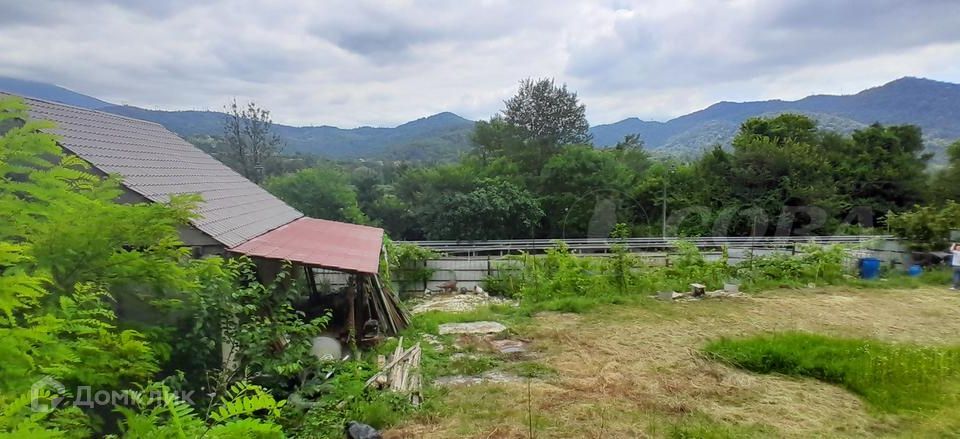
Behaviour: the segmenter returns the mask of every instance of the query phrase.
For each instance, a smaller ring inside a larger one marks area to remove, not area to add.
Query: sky
[[[271,0],[0,0],[0,76],[49,82],[111,102],[165,110],[200,109],[221,110],[229,100],[252,101],[271,111],[275,122],[293,125],[391,126],[447,110],[472,119],[486,119],[500,110],[524,77],[553,77],[578,93],[591,124],[611,123],[628,117],[662,121],[723,101],[797,99],[812,94],[851,94],[907,75],[960,83],[960,0],[415,0],[311,0],[293,1]]]

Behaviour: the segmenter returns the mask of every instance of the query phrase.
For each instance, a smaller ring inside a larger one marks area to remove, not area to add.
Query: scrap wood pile
[[[360,296],[366,298],[368,306],[373,318],[380,321],[383,325],[382,329],[388,334],[394,335],[410,325],[410,316],[401,304],[396,294],[382,286],[377,275],[368,275],[358,280],[358,286],[363,294]]]
[[[400,393],[409,393],[411,403],[416,407],[422,403],[420,365],[422,352],[419,342],[407,349],[403,350],[403,338],[401,336],[394,352],[388,359],[382,356],[378,357],[378,363],[382,364],[379,372],[366,381],[365,388],[372,385],[378,388]]]

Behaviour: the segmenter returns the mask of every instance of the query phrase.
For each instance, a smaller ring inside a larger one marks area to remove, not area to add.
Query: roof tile
[[[193,221],[193,225],[227,247],[233,247],[303,216],[302,214],[210,156],[158,124],[92,110],[83,109],[25,97],[32,118],[50,120],[58,125],[51,132],[60,136],[60,143],[62,147],[87,161],[103,172],[121,175],[125,186],[155,202],[165,202],[170,195],[197,193],[203,200],[198,209],[200,217]],[[8,94],[0,92],[0,98]]]

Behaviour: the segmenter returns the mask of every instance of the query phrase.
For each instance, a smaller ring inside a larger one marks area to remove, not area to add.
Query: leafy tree
[[[816,123],[813,119],[803,115],[786,113],[772,118],[750,118],[743,123],[737,136],[733,141],[734,148],[756,137],[760,137],[770,139],[779,144],[784,144],[788,142],[811,144],[815,143],[817,134]]]
[[[424,228],[429,239],[444,239],[473,240],[518,238],[527,236],[544,214],[537,201],[531,193],[509,182],[496,179],[483,179],[478,181],[474,190],[466,193],[454,193],[442,196],[437,202],[431,205],[425,219]]]
[[[825,155],[816,141],[815,123],[804,116],[785,114],[769,120],[752,119],[745,122],[733,143],[734,149],[729,176],[733,198],[742,205],[759,209],[752,218],[742,218],[739,226],[735,224],[731,230],[735,233],[745,233],[748,228],[755,233],[768,231],[786,219],[791,229],[803,221],[813,219],[787,218],[778,218],[785,207],[814,207],[828,213],[838,212],[842,205],[836,189],[830,164],[824,159]],[[756,225],[768,224],[761,230],[755,230]]]
[[[643,147],[643,142],[637,134],[628,135],[615,145],[613,149],[616,153],[618,160],[630,169],[633,173],[641,174],[647,171],[652,164],[650,155]]]
[[[168,204],[118,204],[113,202],[121,192],[116,178],[102,178],[90,172],[88,164],[60,149],[48,123],[27,120],[25,107],[20,101],[0,100],[0,123],[9,126],[0,139],[0,358],[0,437],[83,437],[102,432],[98,415],[90,416],[66,398],[55,410],[38,412],[31,409],[31,399],[49,405],[62,395],[57,387],[30,389],[41,380],[55,380],[69,390],[88,385],[96,391],[117,392],[151,382],[163,369],[172,349],[175,359],[197,352],[219,353],[218,339],[225,334],[242,347],[235,357],[253,375],[285,377],[298,374],[304,366],[299,360],[310,350],[303,333],[318,331],[323,319],[303,323],[292,309],[290,292],[276,293],[277,287],[263,287],[237,266],[241,261],[214,258],[196,261],[188,259],[176,231],[191,216],[192,199],[174,199]],[[128,437],[192,437],[283,436],[276,421],[281,406],[260,387],[225,383],[217,394],[225,395],[207,420],[196,416],[190,407],[175,398],[163,384],[146,384],[146,390],[157,390],[161,399],[134,397],[137,410],[123,410],[121,429]],[[192,311],[189,319],[211,338],[189,338],[202,343],[186,346],[163,336],[165,328],[149,327],[149,320],[123,318],[128,304],[125,299],[142,299],[155,310]],[[206,383],[193,382],[193,389]]]
[[[916,126],[906,125],[885,127],[879,124],[874,124],[867,128],[855,131],[848,142],[832,141],[833,148],[826,150],[835,163],[836,182],[841,192],[849,194],[851,206],[868,206],[880,216],[889,211],[899,212],[909,208],[922,200],[928,178],[926,170],[931,154],[925,153],[920,129]]]
[[[960,141],[956,141],[948,146],[946,150],[948,159],[947,167],[937,172],[931,184],[930,190],[933,199],[941,203],[949,200],[960,201]]]
[[[478,121],[471,136],[471,141],[474,146],[474,154],[480,158],[481,162],[485,164],[496,159],[506,157],[513,157],[523,152],[526,144],[526,134],[523,129],[506,121],[503,117],[498,115],[487,121]]]
[[[588,123],[585,116],[585,106],[579,103],[576,93],[567,90],[566,84],[557,86],[552,78],[536,79],[529,78],[521,81],[517,94],[505,102],[506,108],[503,113],[506,122],[523,130],[529,138],[557,145],[587,143],[591,140]]]
[[[546,229],[548,236],[561,237],[582,237],[588,234],[598,237],[607,237],[615,224],[619,222],[631,203],[628,195],[635,176],[618,158],[619,151],[601,151],[587,145],[568,145],[545,164],[537,189],[542,199],[547,220]]]
[[[356,190],[341,170],[333,166],[322,166],[303,170],[293,173],[272,178],[266,182],[265,187],[270,192],[310,217],[339,221],[358,223],[366,223],[368,220],[359,207]]]
[[[227,115],[224,124],[224,135],[223,140],[226,151],[226,155],[242,175],[258,184],[262,182],[267,164],[283,148],[282,140],[273,131],[273,126],[269,111],[262,108],[250,101],[244,108],[234,100],[224,108]]]
[[[32,383],[48,375],[68,385],[86,385],[108,390],[147,379],[159,369],[159,351],[149,344],[144,334],[132,329],[121,329],[112,306],[115,298],[108,289],[126,281],[155,280],[154,273],[141,277],[134,272],[153,262],[170,269],[168,262],[176,263],[177,252],[170,252],[169,243],[176,242],[176,221],[186,217],[185,212],[159,207],[148,209],[138,205],[116,206],[116,212],[107,207],[119,192],[116,179],[102,179],[88,172],[88,166],[77,157],[63,154],[54,136],[42,131],[53,127],[47,123],[27,120],[25,105],[20,101],[2,100],[0,104],[0,122],[18,119],[26,122],[8,130],[0,139],[0,306],[0,389],[0,412],[6,416],[18,409],[18,397],[28,391]],[[156,243],[136,242],[145,246],[137,249],[118,245],[113,239],[126,233],[109,227],[93,230],[87,227],[97,220],[87,215],[100,213],[127,220],[144,229],[143,233],[160,239]],[[28,431],[40,423],[56,431],[59,417],[28,417],[0,422],[0,432]],[[83,240],[73,233],[74,228],[108,236],[102,239]],[[62,412],[82,416],[75,407]],[[88,267],[81,258],[85,255],[90,258]],[[147,218],[146,211],[154,213],[155,217]]]

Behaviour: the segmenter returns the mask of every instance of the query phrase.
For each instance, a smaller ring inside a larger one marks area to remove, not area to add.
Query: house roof
[[[303,216],[303,214],[284,203],[244,177],[158,124],[97,111],[24,97],[32,119],[52,120],[58,126],[51,132],[60,136],[60,145],[105,173],[121,175],[124,186],[154,202],[165,202],[174,194],[198,194],[203,198],[198,210],[199,217],[192,222],[195,227],[227,247],[233,247]],[[9,95],[0,91],[0,98]]]
[[[330,268],[345,271],[375,274],[378,272],[380,252],[384,231],[379,228],[304,217],[273,230],[231,249],[233,252],[272,259],[286,260],[312,266]]]

